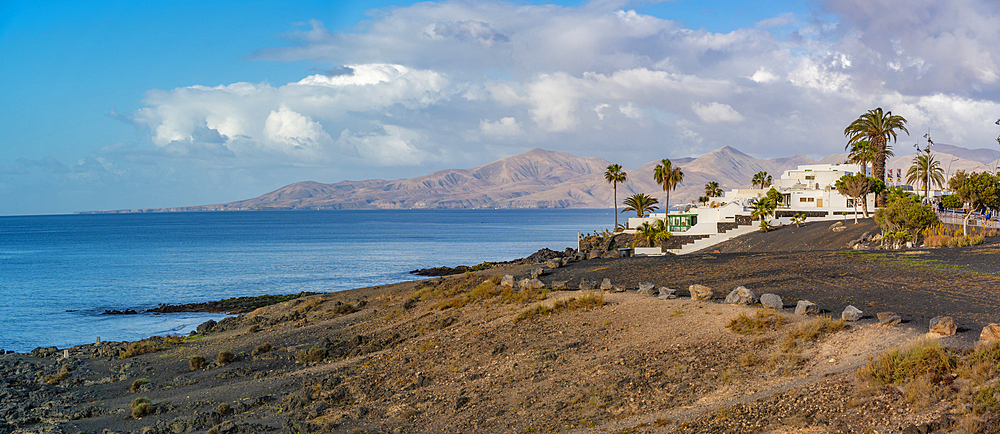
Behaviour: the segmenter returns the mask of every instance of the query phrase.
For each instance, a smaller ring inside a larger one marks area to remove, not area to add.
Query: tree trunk
[[[855,198],[854,208],[854,212],[855,224],[859,223],[858,222],[857,211],[857,203],[860,198],[861,197],[856,197],[858,198]]]
[[[615,224],[614,231],[617,231],[618,227],[617,204],[616,185],[617,184],[613,183],[614,199]]]
[[[669,188],[664,188],[665,196],[664,208],[666,216],[667,215],[669,215],[669,197],[670,191],[669,193]]]
[[[885,181],[885,161],[886,157],[885,150],[885,137],[876,137],[872,143],[876,148],[876,157],[874,162],[873,160],[873,177]],[[884,193],[876,196],[876,206],[881,207],[885,207],[885,197]]]
[[[967,227],[968,221],[971,216],[972,212],[972,211],[971,207],[963,219],[963,236],[967,236]]]
[[[863,198],[862,206],[863,210],[864,218],[868,218],[869,217],[868,213],[867,200],[867,193]]]

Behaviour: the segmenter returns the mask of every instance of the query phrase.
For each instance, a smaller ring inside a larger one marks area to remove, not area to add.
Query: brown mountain
[[[295,183],[255,198],[222,204],[186,207],[108,211],[103,212],[150,212],[333,209],[427,208],[606,208],[612,203],[612,187],[603,179],[603,173],[610,162],[604,159],[575,157],[569,153],[536,149],[470,169],[450,169],[408,179],[351,181],[328,184],[309,181]],[[684,183],[671,193],[671,204],[687,203],[702,195],[706,182],[717,181],[725,190],[748,185],[752,175],[765,170],[777,178],[783,170],[815,162],[804,156],[766,160],[754,158],[727,146],[700,157],[675,159],[674,164],[681,166],[685,173]],[[652,180],[652,172],[659,159],[634,170],[626,170],[629,180],[618,187],[618,201],[639,191],[662,198],[661,188]]]

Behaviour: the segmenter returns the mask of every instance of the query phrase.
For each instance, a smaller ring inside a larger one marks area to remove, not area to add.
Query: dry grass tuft
[[[129,358],[143,354],[161,351],[180,344],[185,340],[180,336],[154,336],[130,344],[128,348],[120,355],[121,359]]]
[[[785,324],[786,320],[782,315],[776,313],[774,309],[758,309],[752,317],[742,312],[736,317],[731,319],[726,327],[735,332],[746,335],[758,335],[770,330],[775,330]]]
[[[203,356],[194,356],[189,359],[189,365],[192,370],[197,370],[202,368],[205,366],[207,359]]]
[[[149,379],[141,378],[135,380],[130,387],[130,392],[133,393],[138,393],[141,389],[143,385],[150,383]]]
[[[875,386],[890,384],[898,384],[925,374],[941,376],[949,372],[957,366],[957,358],[945,350],[937,340],[921,340],[909,348],[901,349],[894,349],[877,357],[870,357],[867,365],[857,372],[860,377]]]
[[[266,343],[259,345],[254,348],[251,353],[251,356],[255,356],[269,352],[273,349],[272,345],[269,343]]]
[[[603,294],[599,293],[589,293],[579,297],[571,297],[567,299],[557,301],[551,306],[541,304],[523,311],[515,317],[515,322],[536,318],[542,316],[574,310],[584,310],[599,307],[605,304]]]
[[[296,360],[305,363],[313,363],[318,362],[326,358],[327,354],[326,348],[319,346],[315,345],[307,350],[301,350],[296,356]]]
[[[844,329],[846,325],[845,321],[841,320],[834,320],[829,317],[817,317],[802,324],[788,333],[785,337],[782,343],[782,351],[787,353],[798,350],[798,347],[801,342],[815,342],[830,334],[832,334]]]
[[[46,376],[45,381],[50,385],[56,385],[70,376],[70,372],[72,369],[71,365],[65,364],[61,366],[61,367],[58,373],[54,375]]]

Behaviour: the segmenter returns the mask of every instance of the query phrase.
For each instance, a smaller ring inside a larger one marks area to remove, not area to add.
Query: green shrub
[[[908,348],[902,349],[894,349],[877,357],[869,357],[869,363],[858,371],[859,376],[873,385],[898,384],[925,374],[942,375],[955,368],[957,364],[957,358],[952,354],[946,351],[937,340],[923,340]]]
[[[144,416],[148,415],[152,413],[152,405],[149,399],[144,397],[140,397],[132,401],[131,406],[131,414],[133,418],[138,419]]]
[[[973,401],[973,408],[978,414],[993,412],[1000,410],[1000,383],[995,383],[992,385],[978,390]]]
[[[216,360],[217,364],[223,365],[234,362],[236,358],[234,354],[227,350],[223,350],[218,353]]]
[[[191,370],[197,370],[202,368],[205,366],[207,359],[203,356],[194,356],[189,359],[189,363]]]
[[[233,411],[228,403],[221,403],[216,407],[216,411],[221,414],[223,415],[227,415]]]

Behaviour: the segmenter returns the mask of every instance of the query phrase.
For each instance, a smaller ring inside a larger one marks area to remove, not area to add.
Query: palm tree
[[[772,177],[765,171],[761,171],[753,176],[751,186],[754,187],[757,185],[760,185],[762,190],[763,189],[771,185],[772,181]]]
[[[856,163],[860,165],[862,169],[862,174],[869,175],[867,168],[868,163],[874,162],[877,153],[868,140],[861,140],[853,144],[846,145],[845,149],[850,148],[848,156],[850,162]],[[885,151],[887,157],[895,156],[889,146]]]
[[[637,230],[639,237],[645,239],[647,243],[650,247],[655,247],[655,242],[658,241],[669,239],[671,234],[663,220],[657,220],[652,224],[645,222]]]
[[[873,185],[873,179],[864,175],[858,174],[853,175],[844,175],[834,184],[840,194],[850,197],[855,199],[854,205],[855,211],[855,223],[857,223],[857,203],[864,198],[871,192]],[[865,198],[864,203],[864,213],[866,219],[867,217],[867,202]]]
[[[929,198],[928,194],[931,184],[935,184],[939,187],[943,186],[945,182],[943,173],[944,171],[940,166],[940,161],[935,160],[932,154],[928,152],[917,156],[912,160],[912,164],[907,172],[906,183],[911,184],[919,181],[924,186],[924,199]]]
[[[766,232],[769,225],[765,217],[771,216],[774,212],[776,208],[776,203],[767,198],[760,198],[753,204],[753,208],[751,212],[751,218],[755,219],[759,218],[761,222],[760,226],[761,230]]]
[[[616,231],[618,227],[617,196],[617,192],[616,187],[618,183],[624,183],[627,179],[627,172],[622,171],[622,167],[618,164],[612,164],[607,167],[607,169],[604,175],[606,181],[613,186],[614,197],[615,221],[615,227]]]
[[[642,218],[648,213],[656,210],[658,201],[655,197],[648,196],[643,193],[637,193],[624,199],[623,203],[625,206],[621,212],[632,211],[636,212],[638,218]]]
[[[849,125],[844,131],[845,137],[848,137],[848,146],[852,145],[861,141],[868,141],[875,152],[875,157],[873,161],[873,174],[876,179],[885,179],[885,163],[888,149],[890,151],[889,139],[896,140],[898,130],[909,133],[905,126],[906,119],[898,115],[892,115],[891,111],[883,112],[882,108],[878,107],[863,114]],[[885,200],[884,195],[878,195],[878,206],[884,206]]]
[[[708,198],[714,197],[720,197],[724,194],[720,187],[718,182],[713,181],[705,184],[705,193]]]
[[[680,167],[673,167],[670,159],[662,159],[660,163],[654,169],[654,181],[661,185],[665,195],[665,212],[669,215],[669,194],[670,190],[675,189],[683,180],[684,175]]]

